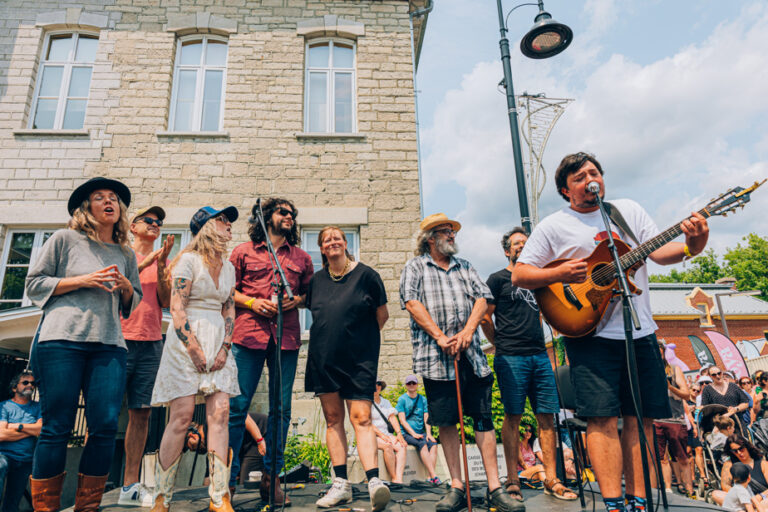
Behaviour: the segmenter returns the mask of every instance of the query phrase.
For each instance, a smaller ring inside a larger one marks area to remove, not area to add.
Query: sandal
[[[511,498],[521,502],[523,501],[523,497],[521,493],[521,488],[519,480],[507,480],[505,484],[505,491],[509,494]]]
[[[553,479],[544,481],[544,493],[561,500],[570,501],[576,500],[578,497],[575,493],[566,487],[557,477]],[[570,492],[570,496],[566,494]]]

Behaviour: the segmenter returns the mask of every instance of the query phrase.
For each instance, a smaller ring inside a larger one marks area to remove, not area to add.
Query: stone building
[[[403,266],[412,253],[413,237],[420,219],[417,131],[413,77],[426,26],[427,14],[409,15],[426,7],[428,0],[47,0],[4,0],[0,5],[0,185],[0,350],[5,354],[25,356],[40,313],[23,294],[23,279],[39,248],[52,231],[66,226],[66,201],[74,186],[98,174],[123,180],[133,192],[132,209],[156,203],[168,210],[164,233],[175,233],[179,246],[189,241],[188,221],[200,205],[237,205],[241,219],[234,224],[235,244],[247,240],[245,221],[256,198],[277,195],[291,199],[298,207],[304,247],[319,261],[315,240],[319,228],[330,223],[345,227],[356,256],[380,272],[388,292],[391,318],[384,331],[380,371],[386,379],[400,380],[410,371],[411,353],[407,315],[398,308],[398,279]],[[303,391],[303,363],[295,387]]]

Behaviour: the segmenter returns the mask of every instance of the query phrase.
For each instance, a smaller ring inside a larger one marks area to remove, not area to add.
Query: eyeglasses
[[[442,229],[435,230],[435,233],[439,233],[443,234],[448,237],[456,235],[456,231],[451,228],[444,228]]]
[[[700,389],[697,389],[695,388],[691,390],[694,393],[699,393],[700,391]]]
[[[159,219],[155,219],[148,217],[140,217],[142,218],[136,220],[140,220],[149,225],[157,225],[158,227],[162,227],[163,225],[163,221]]]
[[[735,448],[732,446],[730,446],[731,451],[735,453],[737,453],[746,450],[746,446],[739,446]]]
[[[722,375],[722,372],[710,372],[710,376],[713,377],[718,377]]]
[[[744,381],[740,382],[740,385],[744,386],[749,385],[753,384],[752,383],[751,381]]]
[[[281,216],[286,216],[290,215],[293,218],[295,218],[294,212],[292,210],[280,207],[277,211]]]
[[[227,216],[225,215],[220,215],[214,218],[216,219],[216,220],[223,223],[227,224],[231,224],[231,222]]]
[[[36,385],[35,381],[27,380],[24,380],[20,381],[21,386],[22,385],[30,385],[34,387],[36,387]]]

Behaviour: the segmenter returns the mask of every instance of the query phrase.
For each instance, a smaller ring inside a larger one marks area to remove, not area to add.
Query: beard
[[[453,245],[446,240],[441,238],[435,239],[435,247],[439,253],[445,256],[451,256],[459,252],[458,246],[454,241]]]
[[[30,389],[27,389],[18,393],[19,394],[24,397],[28,399],[31,399],[34,393],[34,390]]]
[[[271,233],[284,237],[288,237],[291,233],[291,227],[286,228],[282,227],[283,221],[279,221],[274,218],[270,222],[269,226]]]

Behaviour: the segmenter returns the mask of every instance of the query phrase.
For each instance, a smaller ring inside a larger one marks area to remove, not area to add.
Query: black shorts
[[[493,374],[483,377],[476,376],[467,358],[462,358],[459,362],[459,374],[461,389],[463,414],[474,419],[474,430],[480,432],[494,430],[491,410],[492,400]],[[424,378],[423,381],[428,404],[429,424],[440,427],[459,424],[458,406],[455,380],[446,381]]]
[[[687,433],[688,439],[688,445],[692,448],[699,448],[703,446],[698,438],[698,437],[693,436],[693,429],[688,429]]]
[[[624,340],[613,340],[592,336],[578,338],[565,338],[565,345],[571,368],[571,378],[576,394],[576,415],[584,417],[604,417],[631,416],[635,415],[626,363],[625,344]],[[669,403],[665,373],[655,333],[634,340],[643,417],[657,419],[668,418],[672,416]]]
[[[126,382],[127,408],[132,409],[150,408],[153,389],[163,350],[163,341],[143,341],[125,340],[128,350],[126,360]]]

